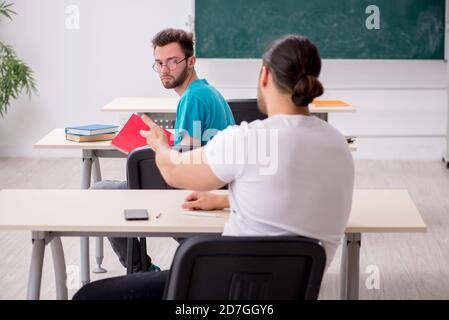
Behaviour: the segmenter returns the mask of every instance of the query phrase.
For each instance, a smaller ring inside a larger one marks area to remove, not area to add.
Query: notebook
[[[127,154],[133,150],[137,148],[142,147],[147,145],[146,139],[140,135],[140,130],[144,130],[148,131],[150,129],[143,121],[138,115],[133,114],[118,134],[112,141],[111,144],[115,146],[119,150]],[[171,147],[174,143],[174,135],[168,131],[163,129],[167,137],[168,142]]]
[[[113,125],[93,124],[91,125],[79,126],[73,127],[69,127],[65,128],[65,133],[68,134],[81,135],[85,136],[96,135],[101,134],[114,133],[118,131],[119,126]]]

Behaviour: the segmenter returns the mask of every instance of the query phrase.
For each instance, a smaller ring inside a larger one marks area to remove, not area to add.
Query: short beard
[[[187,78],[189,74],[187,66],[186,66],[179,76],[171,81],[171,82],[166,83],[162,82],[164,87],[167,89],[173,89],[183,84]]]

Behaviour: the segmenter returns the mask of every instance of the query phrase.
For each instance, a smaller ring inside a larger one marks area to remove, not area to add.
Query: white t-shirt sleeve
[[[218,133],[205,147],[205,151],[208,164],[217,178],[226,183],[229,183],[237,178],[242,174],[247,158],[246,153],[247,155],[247,139],[245,138],[246,126],[229,126],[228,128]]]

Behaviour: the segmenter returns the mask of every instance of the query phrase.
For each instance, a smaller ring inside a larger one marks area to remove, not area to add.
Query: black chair
[[[179,246],[172,263],[165,291],[164,298],[170,300],[199,300],[203,299],[214,300],[313,300],[318,298],[322,279],[326,264],[326,254],[321,241],[302,237],[194,237],[188,239]]]
[[[258,119],[263,120],[268,116],[260,112],[258,108],[257,99],[231,99],[227,101],[233,114],[236,124],[239,125],[243,120],[249,123],[253,121]]]
[[[318,298],[321,283],[326,263],[326,256],[324,248],[320,241],[302,237],[192,237],[183,242],[178,248],[174,257],[165,289],[164,298],[170,300],[274,300],[278,299],[301,300],[313,300]]]
[[[320,241],[308,238],[298,237],[233,237],[193,237],[186,240],[178,247],[167,276],[161,273],[161,278],[156,280],[155,285],[161,286],[165,285],[161,298],[168,300],[314,300],[318,298],[326,263],[326,257],[324,247]],[[131,278],[128,283],[127,278],[113,278],[87,284],[74,295],[74,300],[105,299],[119,299],[129,297],[129,290],[133,291],[132,295],[143,299],[139,291],[151,292],[151,287],[138,285],[146,279],[138,278]],[[154,277],[154,273],[148,276]],[[136,288],[132,287],[135,283]]]
[[[142,148],[138,148],[129,153],[127,160],[126,167],[128,189],[174,189],[166,183],[157,167],[155,160],[155,153],[150,147],[143,147]],[[134,238],[128,238],[127,245],[127,274],[132,274],[132,263],[134,255],[133,244]],[[147,270],[146,255],[147,249],[145,237],[139,238],[140,250],[140,258],[142,270]],[[180,152],[191,150],[191,147],[187,146],[175,146],[172,148]]]

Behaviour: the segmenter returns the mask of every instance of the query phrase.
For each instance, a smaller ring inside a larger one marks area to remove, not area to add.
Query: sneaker
[[[154,264],[151,264],[147,271],[150,272],[159,272],[161,271],[160,267]]]

